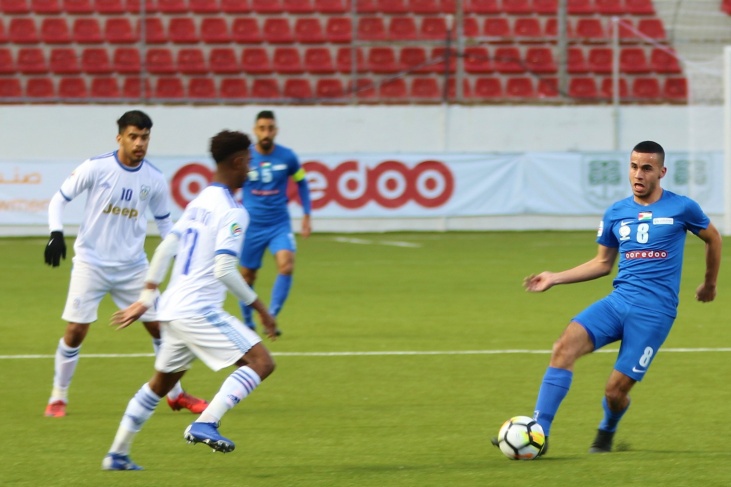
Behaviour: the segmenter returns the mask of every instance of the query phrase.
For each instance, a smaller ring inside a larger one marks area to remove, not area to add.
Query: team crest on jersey
[[[140,187],[140,199],[144,201],[145,200],[146,200],[149,195],[151,191],[151,187],[144,185]]]
[[[238,224],[238,223],[233,222],[230,227],[230,231],[232,236],[237,237],[243,233],[243,229]]]

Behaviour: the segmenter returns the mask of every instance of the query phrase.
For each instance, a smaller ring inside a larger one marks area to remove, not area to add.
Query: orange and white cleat
[[[191,395],[183,391],[176,399],[172,400],[168,397],[167,400],[169,406],[175,411],[186,409],[195,414],[200,414],[206,409],[208,405],[207,401],[204,400]]]
[[[57,400],[48,404],[45,410],[45,417],[66,417],[66,403],[61,400]]]

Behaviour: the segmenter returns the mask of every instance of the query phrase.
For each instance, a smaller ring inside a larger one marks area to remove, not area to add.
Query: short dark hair
[[[220,163],[225,161],[234,154],[238,152],[248,150],[251,144],[250,138],[245,134],[241,132],[224,130],[211,138],[210,149],[211,154],[216,163]]]
[[[263,110],[258,113],[256,117],[256,122],[260,119],[270,119],[275,120],[275,116],[273,111],[271,110]]]
[[[133,110],[125,113],[117,120],[120,135],[129,126],[133,126],[142,129],[151,129],[153,125],[151,118],[144,112],[137,110]]]
[[[644,153],[655,154],[659,154],[660,163],[664,165],[665,151],[661,145],[653,141],[644,141],[635,145],[632,152]]]

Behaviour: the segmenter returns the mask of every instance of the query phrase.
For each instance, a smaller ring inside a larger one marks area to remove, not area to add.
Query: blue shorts
[[[255,226],[249,225],[246,230],[242,252],[240,258],[240,264],[249,269],[260,269],[264,253],[267,248],[273,254],[281,250],[296,251],[296,242],[291,227],[290,221],[286,220],[285,222],[270,226]]]
[[[641,381],[660,347],[667,337],[675,319],[674,315],[665,314],[657,310],[652,310],[631,305],[623,299],[612,294],[596,302],[578,314],[573,320],[585,328],[597,350],[608,344],[621,340],[620,349],[614,369],[637,381]]]

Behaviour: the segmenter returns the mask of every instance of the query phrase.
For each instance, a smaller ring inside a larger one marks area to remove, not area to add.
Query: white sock
[[[252,392],[261,382],[261,380],[257,373],[247,366],[243,366],[235,371],[225,380],[220,389],[208,406],[196,421],[197,422],[217,423],[227,411],[232,408]]]
[[[140,430],[144,424],[152,415],[161,398],[154,393],[146,382],[129,402],[114,439],[109,451],[111,453],[117,453],[127,455],[134,437]]]
[[[63,338],[61,338],[55,356],[55,370],[54,374],[53,389],[48,403],[60,400],[68,403],[68,388],[78,363],[80,347],[70,347],[66,345]]]
[[[170,400],[174,400],[184,391],[179,380],[167,395]],[[160,339],[154,338],[152,339],[153,347],[156,357],[159,353],[160,346],[163,341]]]

